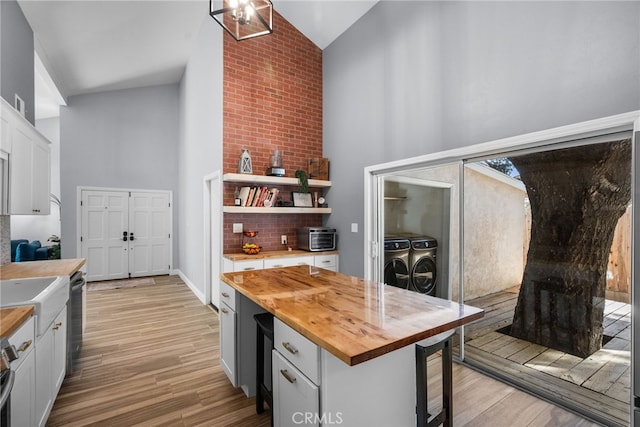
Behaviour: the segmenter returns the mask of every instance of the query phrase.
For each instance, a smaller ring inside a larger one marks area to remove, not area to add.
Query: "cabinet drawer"
[[[235,311],[236,309],[236,292],[234,288],[233,288],[225,282],[221,280],[220,285],[220,301],[225,303],[230,308]]]
[[[303,256],[299,257],[272,258],[264,259],[264,268],[278,268],[291,266],[304,265],[313,265],[314,260],[313,256]]]
[[[237,261],[234,262],[234,272],[238,272],[254,270],[263,268],[263,260],[259,259],[260,260]]]
[[[34,316],[32,316],[20,326],[20,327],[9,339],[9,343],[17,348],[19,358],[11,362],[11,369],[16,370],[26,358],[26,356],[35,348],[35,323]]]
[[[314,265],[317,267],[323,268],[335,271],[337,266],[336,255],[316,255],[314,258]]]
[[[320,348],[305,337],[276,318],[274,321],[274,345],[276,349],[314,383],[320,385]]]
[[[273,357],[272,370],[274,407],[273,416],[274,425],[282,427],[295,426],[303,424],[307,426],[319,426],[319,410],[320,406],[319,395],[319,388],[307,378],[277,351],[272,352]]]

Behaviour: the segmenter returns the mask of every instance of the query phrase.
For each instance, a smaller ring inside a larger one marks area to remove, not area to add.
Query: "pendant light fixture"
[[[244,40],[272,33],[272,14],[273,8],[271,0],[210,0],[210,16],[215,20],[237,41]]]

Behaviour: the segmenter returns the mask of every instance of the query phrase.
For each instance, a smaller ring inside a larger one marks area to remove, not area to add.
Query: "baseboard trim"
[[[182,280],[190,289],[202,303],[206,305],[207,304],[205,295],[201,292],[201,290],[197,288],[182,271],[178,269],[174,269],[172,274],[177,274]]]

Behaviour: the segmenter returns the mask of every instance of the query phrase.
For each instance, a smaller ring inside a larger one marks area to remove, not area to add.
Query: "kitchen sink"
[[[42,335],[67,303],[69,296],[69,278],[66,276],[53,277],[31,278],[8,280],[0,280],[0,307],[8,307],[26,305],[34,305],[36,317],[36,332],[38,336]]]

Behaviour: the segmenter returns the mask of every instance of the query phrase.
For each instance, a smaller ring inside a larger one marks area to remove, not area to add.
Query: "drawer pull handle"
[[[288,372],[287,370],[283,370],[281,369],[280,371],[283,376],[292,384],[296,382],[296,378],[291,376]]]
[[[327,264],[331,262],[330,260],[323,260],[322,263]]]
[[[222,292],[221,295],[226,298],[229,298],[229,294],[225,292]]]
[[[228,310],[227,309],[223,307],[224,308],[221,308],[222,313],[227,314],[228,314]]]
[[[27,350],[31,345],[32,344],[32,340],[28,340],[28,341],[23,342],[21,346],[16,350],[19,352],[23,352]]]
[[[62,327],[62,322],[57,322],[53,328],[53,330],[57,330],[60,329],[61,325]]]
[[[298,353],[298,349],[297,349],[294,347],[288,342],[282,342],[282,346],[288,351],[292,354],[294,354],[294,355]]]
[[[246,271],[253,270],[256,268],[254,267],[245,267],[243,270]]]
[[[276,268],[280,268],[284,266],[280,264],[279,264],[277,264],[272,267]]]

